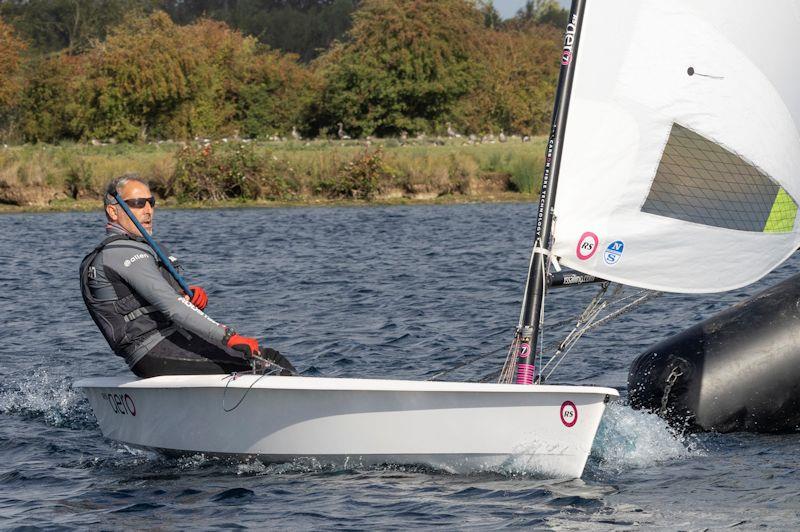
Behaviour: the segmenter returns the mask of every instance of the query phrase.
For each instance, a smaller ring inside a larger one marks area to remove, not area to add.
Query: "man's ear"
[[[108,219],[114,222],[115,222],[119,219],[116,209],[114,205],[107,205],[106,207],[106,211]]]

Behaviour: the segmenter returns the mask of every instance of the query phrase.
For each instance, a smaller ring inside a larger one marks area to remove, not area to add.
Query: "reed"
[[[46,203],[56,201],[61,208],[66,200],[99,197],[105,183],[112,177],[128,172],[136,172],[150,180],[159,196],[179,204],[232,199],[298,201],[317,199],[379,199],[389,197],[438,197],[448,195],[485,195],[494,192],[516,192],[533,195],[538,189],[543,164],[544,138],[535,138],[532,143],[512,138],[503,143],[471,143],[462,139],[417,139],[404,142],[396,139],[337,141],[328,140],[265,142],[214,141],[209,144],[167,142],[147,144],[92,145],[67,143],[56,145],[25,145],[0,148],[0,202],[15,203],[3,197],[2,191],[39,188],[53,195]]]

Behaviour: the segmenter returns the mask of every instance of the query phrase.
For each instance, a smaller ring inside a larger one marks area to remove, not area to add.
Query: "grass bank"
[[[103,187],[110,178],[127,172],[136,172],[150,181],[155,192],[165,204],[178,207],[307,204],[442,202],[488,200],[510,201],[523,198],[538,191],[542,171],[545,138],[535,138],[531,143],[512,137],[503,142],[473,142],[463,139],[340,141],[297,141],[251,142],[223,140],[211,142],[98,145],[77,144],[16,146],[0,148],[0,213],[27,210],[57,211],[95,209]]]

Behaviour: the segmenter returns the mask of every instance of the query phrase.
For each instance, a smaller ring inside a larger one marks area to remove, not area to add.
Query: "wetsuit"
[[[108,237],[82,261],[80,275],[82,292],[87,308],[114,352],[125,359],[129,367],[139,377],[149,377],[159,375],[228,373],[234,371],[248,371],[250,364],[243,354],[225,346],[228,328],[218,323],[186,300],[180,287],[144,240],[130,235],[113,223],[107,227]],[[289,368],[294,369],[277,351],[268,350],[267,356]],[[181,268],[176,259],[167,254],[174,267]]]

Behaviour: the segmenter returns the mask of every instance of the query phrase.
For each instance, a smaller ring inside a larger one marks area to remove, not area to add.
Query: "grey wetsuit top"
[[[118,293],[108,275],[112,272],[127,283],[131,290],[150,304],[141,313],[158,312],[167,317],[172,325],[154,330],[151,334],[138,341],[124,353],[128,366],[132,367],[158,343],[163,339],[176,331],[186,334],[194,334],[216,345],[221,345],[227,328],[215,321],[188,301],[181,292],[166,279],[156,254],[147,243],[128,239],[119,239],[107,244],[91,263],[92,271],[87,283],[93,297],[101,301],[114,301],[119,299]],[[107,231],[109,235],[124,234],[124,230],[111,225]],[[169,257],[175,266],[174,257]]]

